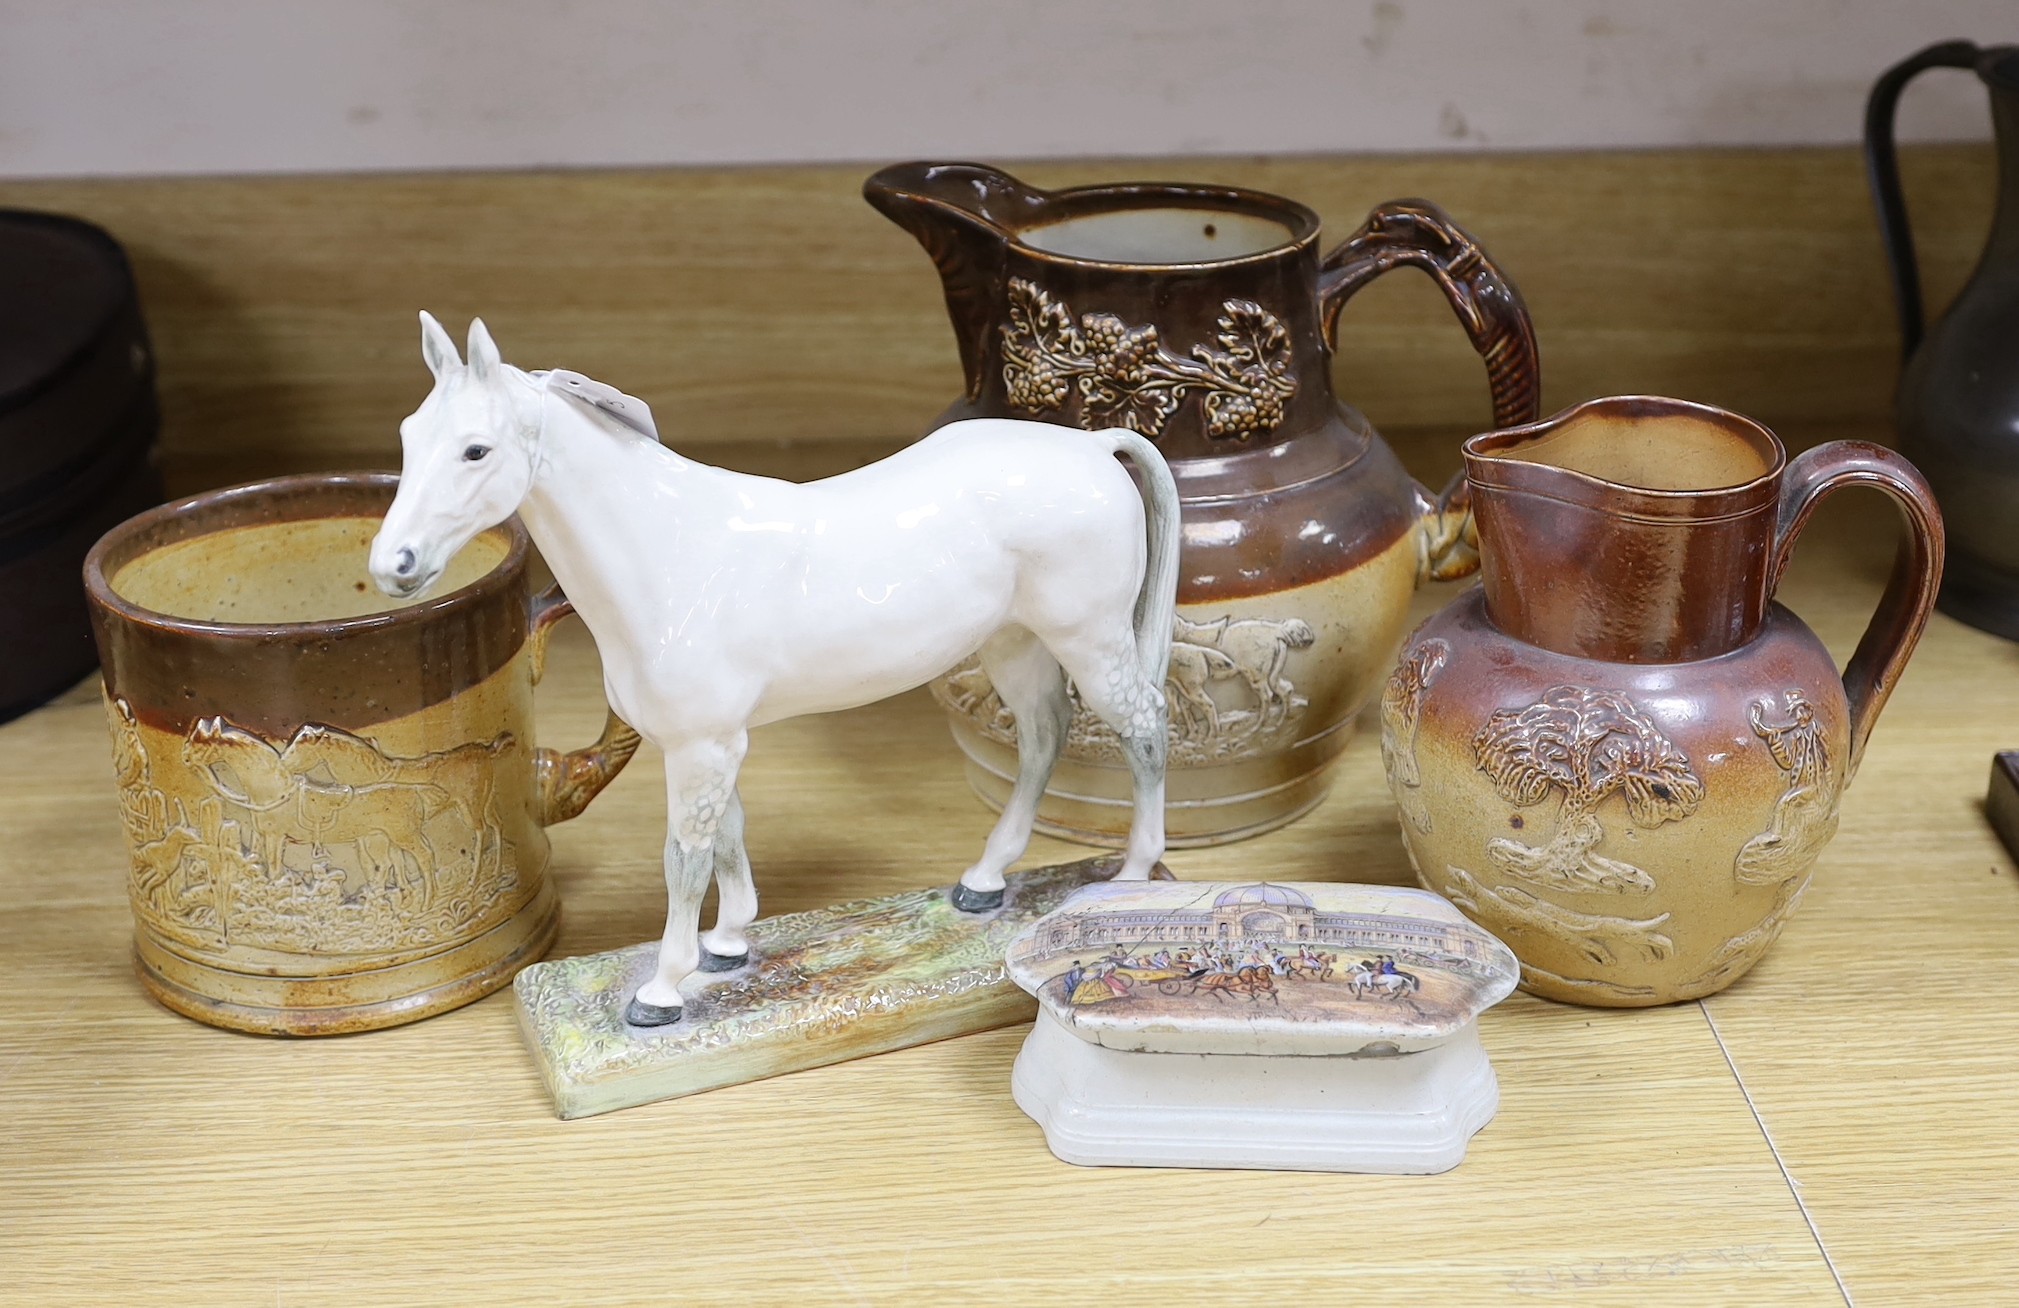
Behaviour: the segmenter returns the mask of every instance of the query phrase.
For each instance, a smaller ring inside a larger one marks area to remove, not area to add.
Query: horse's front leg
[[[627,1006],[626,1020],[636,1026],[663,1026],[679,1020],[682,1014],[681,983],[699,967],[702,952],[698,931],[700,909],[715,862],[715,847],[733,798],[736,776],[747,747],[747,733],[739,732],[727,739],[683,742],[667,750],[668,832],[663,863],[669,896],[666,924],[654,972]]]
[[[739,793],[732,789],[729,803],[715,843],[713,871],[718,894],[718,909],[715,927],[702,936],[703,953],[699,967],[705,972],[730,971],[747,961],[750,946],[745,932],[757,915],[758,900],[744,838],[745,822]]]

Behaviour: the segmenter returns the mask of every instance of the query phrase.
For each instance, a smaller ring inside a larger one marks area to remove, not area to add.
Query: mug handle
[[[1867,101],[1864,128],[1864,152],[1869,185],[1873,195],[1881,239],[1887,258],[1900,322],[1903,360],[1913,355],[1924,334],[1925,323],[1916,257],[1899,175],[1894,132],[1896,105],[1907,83],[1924,70],[1940,67],[1974,69],[1983,52],[1973,42],[1957,40],[1933,44],[1888,69],[1875,83]]]
[[[549,826],[578,816],[593,798],[619,774],[641,744],[639,734],[610,710],[601,737],[589,747],[564,753],[544,747],[535,750],[534,771],[540,825]],[[529,637],[532,679],[536,685],[543,677],[548,645],[554,626],[575,610],[557,582],[532,599]]]
[[[1850,755],[1846,781],[1857,770],[1868,736],[1925,627],[1939,590],[1944,554],[1944,529],[1939,508],[1925,479],[1913,465],[1892,450],[1863,441],[1842,440],[1809,449],[1791,461],[1785,473],[1768,580],[1769,595],[1776,593],[1798,536],[1821,500],[1842,487],[1863,486],[1883,491],[1897,504],[1907,528],[1881,600],[1842,675],[1850,710]]]
[[[1479,245],[1438,206],[1423,199],[1404,199],[1376,206],[1362,226],[1323,258],[1319,283],[1321,320],[1328,348],[1336,348],[1337,320],[1345,302],[1368,282],[1397,266],[1411,265],[1424,270],[1440,287],[1487,367],[1496,429],[1522,425],[1539,418],[1540,364],[1532,322],[1520,294]],[[1471,573],[1479,564],[1470,512],[1469,489],[1462,471],[1449,482],[1434,504],[1423,505],[1431,529],[1426,569],[1437,580],[1451,580]]]

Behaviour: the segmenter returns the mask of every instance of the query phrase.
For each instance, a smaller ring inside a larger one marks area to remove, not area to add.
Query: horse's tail
[[[1167,676],[1176,603],[1177,573],[1180,533],[1180,509],[1176,484],[1163,456],[1153,443],[1135,431],[1116,427],[1105,432],[1116,452],[1126,455],[1136,467],[1145,504],[1148,536],[1147,566],[1135,609],[1135,630],[1144,671],[1153,686],[1161,688]]]

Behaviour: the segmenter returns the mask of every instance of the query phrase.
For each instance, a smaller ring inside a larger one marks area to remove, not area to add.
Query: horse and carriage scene
[[[1078,1021],[1099,1014],[1102,1020],[1262,1016],[1319,1021],[1350,1017],[1442,1024],[1484,992],[1512,985],[1513,961],[1503,946],[1424,892],[1390,887],[1260,883],[1229,887],[1153,882],[1092,885],[1022,938],[1009,961],[1021,984]]]
[[[1385,954],[1346,964],[1336,953],[1301,947],[1293,955],[1276,946],[1257,945],[1241,950],[1180,948],[1174,953],[1167,945],[1133,956],[1117,950],[1083,965],[1077,959],[1059,979],[1059,992],[1066,1002],[1077,1007],[1129,997],[1138,986],[1153,986],[1158,994],[1169,997],[1199,995],[1281,1004],[1284,987],[1291,981],[1341,981],[1355,998],[1376,996],[1391,1000],[1407,999],[1422,989],[1420,976],[1398,968],[1393,957]]]

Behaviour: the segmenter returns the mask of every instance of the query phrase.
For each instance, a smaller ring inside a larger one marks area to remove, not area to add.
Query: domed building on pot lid
[[[1309,911],[1312,907],[1312,899],[1292,887],[1263,883],[1238,886],[1221,893],[1215,900],[1215,909],[1243,906],[1270,906],[1300,908]]]
[[[1212,936],[1218,941],[1259,940],[1307,941],[1314,939],[1315,915],[1310,896],[1290,887],[1263,882],[1232,887],[1215,898],[1212,916]]]
[[[1263,882],[1234,885],[1176,882],[1099,883],[1082,888],[1068,905],[1048,914],[1028,930],[1025,948],[1034,959],[1136,955],[1156,944],[1182,949],[1208,943],[1222,949],[1322,947],[1395,956],[1404,961],[1442,958],[1468,973],[1487,964],[1513,966],[1504,945],[1464,919],[1446,900],[1423,891],[1341,884],[1282,885]],[[1362,904],[1392,904],[1393,908],[1360,908]]]

